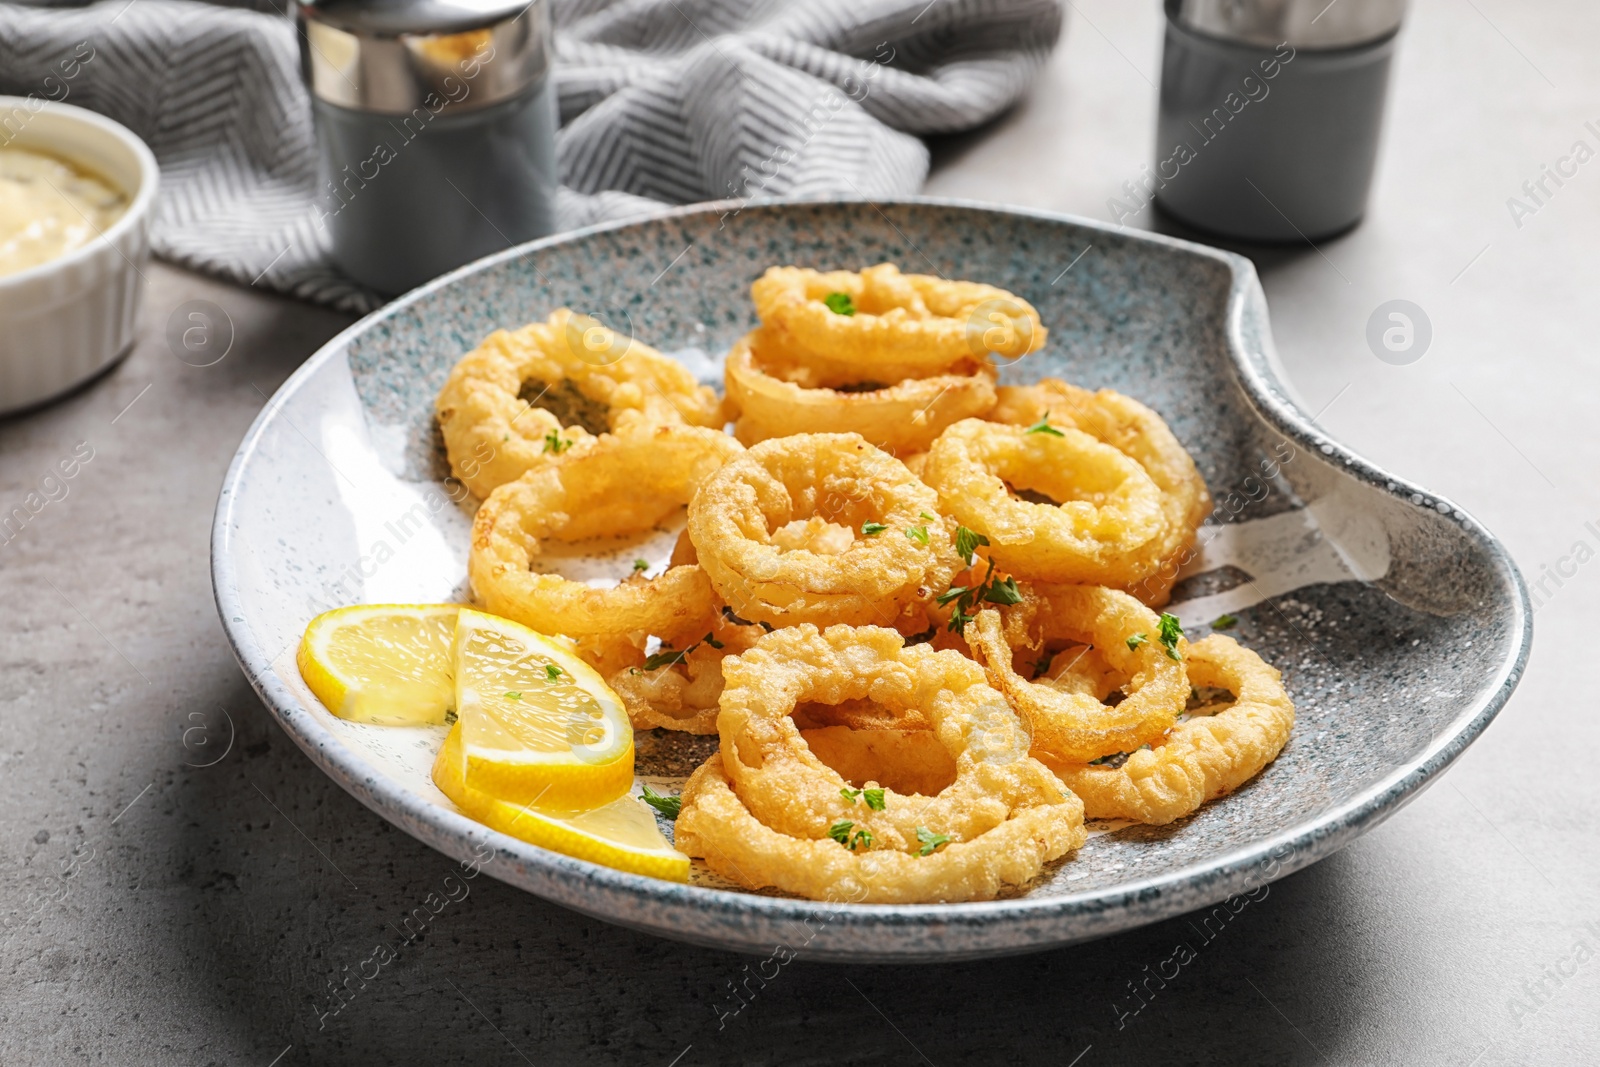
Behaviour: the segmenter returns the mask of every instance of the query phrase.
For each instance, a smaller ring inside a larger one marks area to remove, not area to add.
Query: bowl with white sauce
[[[0,96],[0,414],[18,411],[60,395],[106,368],[130,348],[149,255],[148,220],[159,182],[158,166],[149,148],[129,130],[108,118],[78,107],[31,98]]]

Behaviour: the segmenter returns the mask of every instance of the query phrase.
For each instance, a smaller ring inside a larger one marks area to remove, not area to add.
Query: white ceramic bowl
[[[75,106],[0,95],[0,146],[47,152],[78,165],[111,182],[129,197],[129,208],[102,236],[70,253],[27,270],[0,277],[0,414],[16,411],[61,394],[101,371],[129,348],[149,257],[148,220],[159,183],[157,163],[149,148],[126,127],[93,112]]]

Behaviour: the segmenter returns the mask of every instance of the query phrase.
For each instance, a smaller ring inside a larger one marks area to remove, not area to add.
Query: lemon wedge
[[[460,605],[360,605],[336,609],[317,616],[307,627],[296,657],[301,676],[318,699],[334,714],[355,721],[384,725],[442,724],[455,702],[450,653]]]
[[[438,788],[468,816],[496,830],[553,851],[630,872],[680,882],[688,881],[690,858],[672,848],[659,829],[653,813],[634,797],[623,795],[591,810],[576,812],[553,812],[513,804],[466,786],[461,776],[463,723],[452,728],[434,764],[433,778]]]
[[[566,640],[549,638],[511,620],[463,607],[458,617],[454,645],[455,707],[460,720],[459,773],[465,787],[517,806],[534,805],[547,810],[575,811],[597,808],[627,793],[633,783],[634,750],[631,724],[619,698]]]

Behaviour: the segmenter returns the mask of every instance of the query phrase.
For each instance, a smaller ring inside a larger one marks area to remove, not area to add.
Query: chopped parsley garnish
[[[1178,617],[1164,612],[1159,621],[1159,639],[1165,650],[1166,656],[1175,661],[1181,661],[1181,656],[1176,652],[1178,640],[1185,635]]]
[[[862,536],[871,537],[877,536],[889,528],[886,524],[871,521],[862,523],[861,530]]]
[[[1053,427],[1048,423],[1048,414],[1047,416],[1028,428],[1023,432],[1026,434],[1033,434],[1040,433],[1058,437],[1065,437],[1064,433],[1060,430]]]
[[[1125,643],[1130,650],[1136,650],[1148,641],[1147,635],[1142,633],[1136,633],[1127,638]]]
[[[1021,602],[1022,595],[1014,577],[1009,576],[1000,581],[993,582],[983,597],[988,602],[1003,605],[1013,605]]]
[[[1231,614],[1223,614],[1211,623],[1212,630],[1227,630],[1233,628],[1238,622],[1237,618]]]
[[[955,542],[958,555],[970,566],[973,562],[976,550],[980,546],[987,546],[991,543],[987,537],[964,526],[957,526]]]
[[[919,826],[915,828],[916,837],[922,846],[918,854],[924,857],[930,855],[941,846],[948,843],[951,839],[946,835],[932,832],[926,827]]]
[[[869,808],[875,811],[882,811],[885,807],[885,790],[881,788],[856,789],[847,786],[840,789],[840,794],[844,799],[853,804],[864,798]],[[867,836],[870,843],[871,836],[868,832]]]
[[[937,516],[925,511],[920,512],[920,517],[924,520],[930,522],[937,521]]]
[[[850,841],[848,847],[853,851],[859,848],[870,850],[874,839],[870,831],[866,830],[859,830]]]
[[[855,825],[852,821],[842,820],[833,824],[827,832],[829,837],[844,846],[849,847],[849,840],[850,832]]]
[[[954,586],[934,598],[939,607],[948,605],[953,599],[956,603],[956,608],[949,621],[948,628],[951,632],[961,633],[967,623],[974,620],[977,606],[983,603],[992,603],[1002,605],[1013,605],[1021,602],[1023,596],[1014,578],[995,579],[995,561],[990,557],[983,579],[975,586]]]
[[[926,526],[917,526],[906,529],[905,534],[908,538],[920,544],[927,545],[930,543],[930,536]]]
[[[561,668],[553,664],[546,664],[545,669],[547,679],[552,682],[557,681],[564,672]]]
[[[681,807],[681,796],[667,796],[655,793],[648,784],[642,784],[642,794],[641,799],[664,817],[675,820],[679,816]]]
[[[509,691],[504,693],[505,698],[513,700],[520,700],[522,696],[522,693],[518,691]]]
[[[544,443],[543,452],[559,454],[571,447],[573,442],[564,438],[556,431],[552,430],[544,436]]]
[[[845,292],[830,292],[824,298],[824,303],[833,313],[845,316],[853,316],[856,312],[851,295]]]
[[[639,573],[648,569],[650,565],[647,560],[641,558],[633,560],[632,569],[634,573]]]

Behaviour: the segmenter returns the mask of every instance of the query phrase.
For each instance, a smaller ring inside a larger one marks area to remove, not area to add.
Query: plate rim
[[[607,913],[594,893],[665,907],[720,911],[762,924],[803,922],[825,907],[842,932],[870,927],[933,931],[994,929],[1014,919],[1055,926],[1081,917],[1121,915],[1122,921],[1080,933],[1057,932],[1025,943],[998,943],[941,950],[940,938],[920,942],[932,951],[903,953],[870,948],[854,956],[846,949],[801,950],[809,959],[927,961],[987,957],[1044,950],[1159,921],[1259,888],[1328,856],[1403,808],[1475,741],[1504,706],[1524,675],[1532,641],[1532,612],[1524,580],[1502,543],[1464,508],[1370,462],[1321,431],[1296,401],[1273,348],[1265,299],[1252,262],[1246,256],[1163,234],[1132,230],[1071,214],[957,198],[915,196],[892,198],[774,198],[708,201],[565,232],[511,247],[448,272],[364,316],[329,339],[284,381],[254,419],[227,467],[214,515],[210,543],[213,592],[220,620],[240,668],[271,715],[320,770],[375,813],[440,852],[464,861],[488,845],[544,884],[538,890],[491,863],[484,871],[564,907],[659,936],[735,951],[731,944],[763,944],[730,927],[724,939]],[[1446,506],[1510,588],[1510,653],[1476,698],[1416,755],[1342,803],[1297,826],[1183,867],[1107,889],[964,903],[880,905],[821,902],[663,881],[590,863],[511,838],[416,795],[375,769],[301,708],[244,623],[231,553],[237,484],[274,415],[304,384],[372,325],[463,279],[513,259],[608,232],[689,217],[768,209],[839,206],[957,209],[1069,225],[1215,260],[1230,270],[1225,333],[1228,353],[1243,393],[1265,420],[1298,445],[1313,449],[1373,488],[1409,503],[1413,495]],[[1257,325],[1258,346],[1247,343],[1246,325]],[[1249,876],[1272,866],[1266,878]]]

